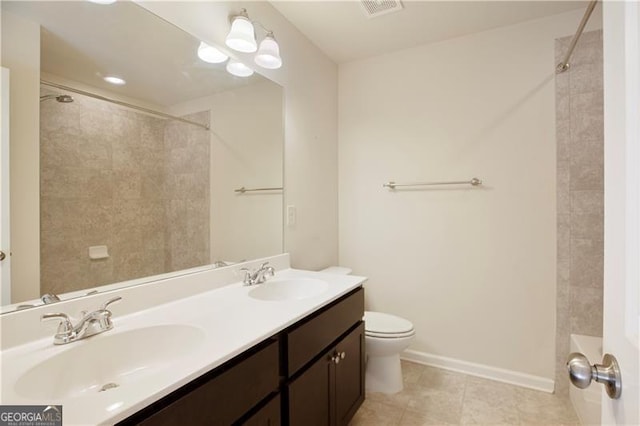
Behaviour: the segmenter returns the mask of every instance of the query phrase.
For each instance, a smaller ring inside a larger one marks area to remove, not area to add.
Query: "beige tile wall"
[[[165,233],[167,252],[165,267],[168,272],[210,263],[210,222],[209,218],[210,176],[210,139],[208,131],[199,127],[176,121],[166,123],[164,140],[167,157],[166,172],[166,179],[167,202],[165,206],[167,219],[170,225],[165,228]],[[190,120],[203,123],[209,123],[209,112],[201,112],[186,116]]]
[[[41,188],[41,293],[62,293],[208,263],[208,239],[205,245],[196,238],[190,238],[197,250],[183,250],[181,237],[186,223],[208,235],[208,201],[209,173],[208,162],[200,159],[208,156],[208,136],[204,130],[199,132],[172,122],[127,110],[111,104],[75,94],[75,102],[63,104],[50,99],[41,103]],[[88,248],[95,245],[108,245],[109,259],[89,260]],[[177,164],[178,148],[183,147],[178,160],[190,164],[190,170],[184,173]],[[191,203],[177,215],[180,219],[175,221],[173,206]],[[208,113],[202,113],[198,118],[208,122]]]
[[[603,143],[603,80],[602,31],[583,33],[574,53],[569,70],[556,76],[557,152],[557,204],[558,214],[557,279],[556,390],[560,393],[568,392],[568,380],[564,364],[569,351],[569,334],[582,334],[602,337],[603,264]],[[556,62],[560,61],[565,53],[571,37],[556,40]]]

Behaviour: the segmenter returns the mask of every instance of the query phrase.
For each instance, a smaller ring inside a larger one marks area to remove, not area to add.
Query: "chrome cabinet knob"
[[[345,359],[346,357],[346,352],[337,352],[337,351],[333,353],[334,354],[330,357],[330,361],[334,363],[335,364],[339,364],[341,360]]]
[[[585,389],[591,384],[592,380],[604,384],[608,396],[613,399],[618,399],[622,391],[621,375],[619,366],[614,356],[610,354],[605,354],[603,358],[602,364],[597,364],[591,365],[587,358],[581,353],[574,353],[569,355],[566,365],[568,370],[570,380],[573,385],[581,389]]]

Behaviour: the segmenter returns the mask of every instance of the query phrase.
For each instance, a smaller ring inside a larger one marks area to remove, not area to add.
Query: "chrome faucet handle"
[[[261,282],[265,282],[267,278],[269,278],[274,277],[275,273],[275,269],[271,266],[268,266],[263,269],[263,273],[261,275]]]
[[[44,304],[49,304],[53,303],[58,302],[61,300],[56,294],[52,294],[48,293],[42,296],[41,299]]]
[[[118,296],[108,300],[102,304],[100,310],[106,310],[108,306],[114,303],[118,302],[122,300],[122,297]]]
[[[270,267],[269,265],[269,261],[262,263],[259,269],[260,270],[267,269],[265,268]]]
[[[253,279],[252,274],[249,268],[244,267],[239,270],[239,271],[244,273],[243,283],[246,285],[252,285],[253,283]]]
[[[59,319],[61,320],[58,327],[57,334],[60,335],[68,335],[72,334],[74,328],[68,315],[63,313],[48,313],[50,314],[45,314],[41,316],[41,321],[44,321],[52,319]]]

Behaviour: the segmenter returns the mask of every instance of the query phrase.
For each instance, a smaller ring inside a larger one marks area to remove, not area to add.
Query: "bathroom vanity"
[[[17,332],[3,337],[2,360],[2,404],[63,404],[64,424],[221,425],[240,424],[261,425],[346,425],[364,400],[364,278],[290,269],[286,254],[271,259],[278,272],[265,283],[246,287],[238,279],[241,266],[256,267],[256,262],[198,273],[109,293],[57,304],[54,310],[74,316],[82,310],[100,305],[117,294],[123,301],[112,307],[114,328],[107,332],[65,345],[53,345],[54,325],[40,324],[40,316],[52,311],[51,305],[0,316],[1,325]],[[170,294],[180,287],[192,292],[178,299]]]
[[[346,425],[364,400],[364,326],[362,320],[364,309],[364,289],[358,288],[329,305],[308,316],[228,362],[197,379],[118,424],[170,425],[187,423],[191,425],[228,425],[232,424],[269,425],[287,424],[296,425]]]

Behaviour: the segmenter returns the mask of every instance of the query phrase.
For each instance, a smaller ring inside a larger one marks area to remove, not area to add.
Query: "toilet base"
[[[403,379],[399,354],[384,356],[368,356],[366,365],[365,388],[367,392],[379,392],[389,394],[397,393],[403,390]]]

